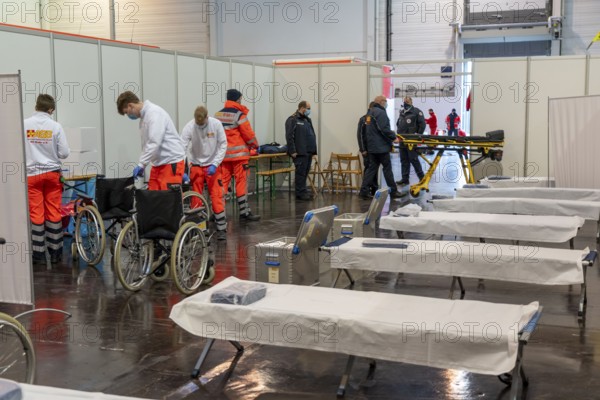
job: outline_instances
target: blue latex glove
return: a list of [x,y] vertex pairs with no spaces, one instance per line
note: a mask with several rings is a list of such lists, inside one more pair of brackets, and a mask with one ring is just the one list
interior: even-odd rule
[[218,168],[214,165],[210,165],[208,169],[207,174],[208,176],[212,176],[216,173],[217,169]]
[[183,182],[184,184],[188,184],[190,183],[190,179],[187,173],[184,173],[183,176]]
[[133,177],[143,177],[144,175],[145,168],[138,165],[134,168],[133,173]]

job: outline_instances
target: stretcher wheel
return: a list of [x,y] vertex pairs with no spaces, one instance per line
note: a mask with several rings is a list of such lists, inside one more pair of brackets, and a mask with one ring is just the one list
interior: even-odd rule
[[137,226],[134,221],[129,221],[123,228],[118,236],[115,248],[114,263],[115,271],[119,280],[124,288],[131,291],[136,291],[140,290],[147,278],[146,272],[150,267],[150,263],[152,263],[154,246],[152,241],[147,240],[143,241],[138,237]]
[[105,247],[105,243],[104,224],[101,216],[98,210],[93,205],[87,205],[78,210],[75,223],[75,230],[74,237],[78,252],[82,259],[89,264],[94,265],[98,264],[101,260],[103,256]]
[[340,398],[345,396],[345,389],[338,389],[336,395],[339,399]]
[[505,373],[497,376],[500,381],[508,386],[511,386],[512,384],[512,374],[508,373]]
[[171,255],[171,271],[173,280],[178,290],[185,295],[189,295],[195,292],[200,286],[207,272],[209,252],[207,241],[202,229],[195,222],[188,222],[183,225],[179,229],[174,240]]
[[71,252],[72,260],[77,262],[78,258],[77,246],[74,240],[71,244]]
[[411,188],[409,191],[412,197],[417,198],[415,197],[419,197],[420,191],[422,189],[418,188]]
[[214,280],[216,273],[214,266],[210,266],[202,282],[202,284],[206,285],[210,284]]

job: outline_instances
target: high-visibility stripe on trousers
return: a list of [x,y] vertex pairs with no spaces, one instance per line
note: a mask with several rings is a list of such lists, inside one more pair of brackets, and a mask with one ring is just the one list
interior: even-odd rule
[[32,225],[32,243],[34,256],[42,256],[45,252],[45,241],[48,240],[48,247],[51,254],[56,253],[62,253],[63,237],[60,208],[62,197],[62,184],[60,181],[60,172],[56,171],[53,171],[28,177],[29,212]]
[[182,159],[182,161],[175,163],[152,167],[148,184],[148,190],[168,190],[168,184],[177,184],[181,186],[185,167],[185,163]]
[[237,199],[239,210],[239,214],[241,215],[245,215],[251,212],[247,199],[247,195],[242,195],[244,196],[238,196]]
[[[244,215],[250,211],[250,210],[247,204],[247,188],[248,166],[248,160],[240,160],[238,161],[224,161],[219,168],[221,173],[223,186],[224,190],[227,190],[231,181],[232,175],[235,179],[235,193],[240,205],[240,215]],[[241,208],[242,203],[243,201],[244,209]]]
[[[194,165],[191,169],[190,174],[193,190],[201,194],[204,192],[204,183],[207,183],[209,195],[211,200],[212,210],[215,215],[217,230],[226,230],[227,225],[226,222],[224,196],[223,186],[221,178],[221,174],[219,168],[214,175],[208,177],[208,166],[204,167]],[[192,202],[191,206],[195,207],[199,206]]]

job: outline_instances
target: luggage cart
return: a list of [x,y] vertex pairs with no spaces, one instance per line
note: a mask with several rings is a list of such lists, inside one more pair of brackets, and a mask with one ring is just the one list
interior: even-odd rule
[[256,281],[272,283],[306,285],[319,285],[319,247],[325,244],[332,227],[334,218],[338,211],[337,206],[330,206],[306,212],[296,237],[283,237],[256,245],[256,266],[255,271]]

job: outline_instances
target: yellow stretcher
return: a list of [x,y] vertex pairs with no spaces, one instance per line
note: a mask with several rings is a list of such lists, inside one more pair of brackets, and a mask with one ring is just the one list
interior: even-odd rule
[[[411,150],[416,147],[427,152],[434,151],[435,155],[433,161],[428,160],[420,151],[419,155],[430,167],[420,182],[410,187],[410,194],[416,198],[423,189],[429,192],[429,183],[439,163],[444,152],[448,150],[457,152],[460,160],[462,169],[467,183],[475,183],[472,166],[476,165],[488,157],[493,160],[501,161],[503,152],[500,148],[504,145],[504,130],[497,130],[495,131],[487,132],[485,136],[473,136],[467,137],[449,136],[437,136],[413,134],[399,134],[397,135],[401,143],[407,146]],[[479,156],[471,161],[472,155],[477,155]]]

